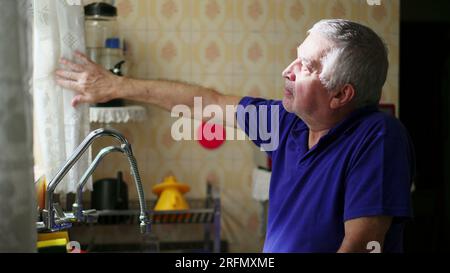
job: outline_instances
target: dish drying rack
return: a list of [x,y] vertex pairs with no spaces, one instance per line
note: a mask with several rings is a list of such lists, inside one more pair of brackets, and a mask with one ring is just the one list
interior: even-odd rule
[[[220,195],[216,189],[209,183],[207,183],[207,195],[205,199],[186,199],[191,209],[183,210],[174,210],[162,211],[148,210],[148,214],[152,225],[161,224],[204,224],[204,238],[205,244],[211,242],[211,236],[212,230],[214,234],[212,250],[215,253],[219,253],[221,248],[221,208]],[[138,223],[140,214],[138,201],[130,201],[128,210],[100,210],[96,212],[98,219],[96,224],[111,225],[115,224],[134,225]],[[154,208],[156,204],[157,200],[150,200],[146,202],[147,208]],[[94,225],[92,223],[87,225]]]

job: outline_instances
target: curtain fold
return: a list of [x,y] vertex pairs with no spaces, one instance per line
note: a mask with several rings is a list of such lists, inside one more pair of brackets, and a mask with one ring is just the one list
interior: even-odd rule
[[5,65],[0,67],[0,145],[1,149],[0,158],[0,252],[36,252],[36,203],[33,180],[32,125],[31,111],[30,80],[31,73],[29,73],[31,63],[29,59],[30,55],[26,48],[31,39],[31,24],[28,24],[28,18],[27,10],[29,2],[25,0],[0,0],[0,5],[4,11],[0,19],[0,57]]
[[[34,55],[33,96],[36,141],[40,155],[40,162],[36,162],[38,175],[45,174],[48,180],[52,179],[72,153],[89,132],[89,109],[87,105],[78,106],[75,110],[71,105],[71,101],[74,96],[73,92],[57,86],[55,80],[55,71],[60,65],[58,60],[62,57],[72,60],[74,51],[85,52],[84,13],[82,5],[76,5],[77,1],[55,0],[34,0],[34,40],[33,45]],[[90,162],[90,151],[86,153],[66,176],[64,180],[56,189],[56,193],[76,193],[76,187],[83,173],[87,169]],[[89,181],[85,189],[92,190],[92,182]]]

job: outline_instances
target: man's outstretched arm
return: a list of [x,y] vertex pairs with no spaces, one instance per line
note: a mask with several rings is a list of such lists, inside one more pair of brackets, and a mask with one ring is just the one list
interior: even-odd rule
[[80,64],[74,63],[63,59],[60,63],[66,67],[56,71],[57,79],[56,77],[57,84],[63,87],[78,92],[72,102],[73,107],[81,103],[101,103],[120,98],[153,104],[169,111],[176,105],[186,105],[192,109],[194,106],[194,97],[201,97],[203,106],[212,105],[218,105],[228,116],[216,117],[214,119],[222,119],[224,125],[228,121],[233,123],[228,125],[235,125],[235,114],[225,110],[227,105],[236,106],[242,97],[224,95],[215,90],[192,84],[174,81],[158,80],[140,80],[116,76],[97,64],[88,59],[84,54],[76,53],[75,55]]

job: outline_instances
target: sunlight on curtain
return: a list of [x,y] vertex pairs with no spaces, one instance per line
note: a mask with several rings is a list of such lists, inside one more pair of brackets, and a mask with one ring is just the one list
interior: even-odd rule
[[[35,135],[36,150],[40,156],[36,157],[35,177],[45,174],[48,180],[54,177],[58,171],[76,148],[89,133],[89,112],[88,105],[83,105],[76,108],[71,107],[71,101],[74,95],[73,91],[65,90],[56,85],[54,72],[59,66],[59,59],[63,57],[73,60],[73,54],[75,50],[85,52],[84,27],[84,18],[83,5],[69,5],[74,1],[58,0],[34,0],[34,68],[33,83]],[[83,173],[87,168],[90,161],[90,152],[86,153],[68,174],[65,179],[56,189],[56,193],[67,193],[76,191],[76,186]],[[92,182],[87,183],[87,188],[92,189]]]

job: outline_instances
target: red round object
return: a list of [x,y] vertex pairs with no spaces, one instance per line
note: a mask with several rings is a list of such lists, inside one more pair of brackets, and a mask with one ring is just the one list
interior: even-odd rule
[[[226,136],[226,131],[224,127],[218,124],[214,124],[209,122],[202,122],[198,129],[198,133],[199,141],[200,145],[207,149],[213,150],[219,148],[225,142]],[[222,132],[221,134],[217,132]]]

